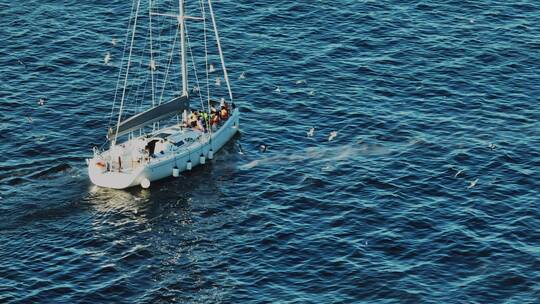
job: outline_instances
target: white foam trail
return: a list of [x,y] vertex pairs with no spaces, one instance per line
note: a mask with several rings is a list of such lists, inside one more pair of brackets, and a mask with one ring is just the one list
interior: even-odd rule
[[295,162],[312,162],[317,165],[322,162],[327,166],[330,164],[354,158],[361,155],[384,155],[390,153],[390,150],[383,147],[375,146],[366,144],[362,145],[347,144],[337,146],[327,147],[323,146],[319,147],[310,147],[294,152],[288,151],[279,155],[274,155],[257,159],[237,167],[241,170],[251,169],[258,166],[265,165],[286,165]]

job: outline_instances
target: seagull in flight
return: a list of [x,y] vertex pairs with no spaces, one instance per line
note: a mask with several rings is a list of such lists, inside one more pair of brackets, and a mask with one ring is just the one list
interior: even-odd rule
[[309,131],[307,132],[307,136],[309,137],[313,137],[315,129],[314,127],[311,127]]
[[470,182],[469,187],[468,185],[467,189],[471,189],[471,188],[475,187],[479,179],[478,178]]
[[328,141],[332,141],[337,135],[337,131],[332,131],[329,136],[328,139]]
[[111,54],[108,52],[107,52],[104,58],[104,62],[107,66],[108,65],[111,59]]

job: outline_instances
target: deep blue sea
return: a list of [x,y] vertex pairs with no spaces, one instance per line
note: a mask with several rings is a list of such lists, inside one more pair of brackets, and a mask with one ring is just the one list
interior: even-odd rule
[[[116,0],[98,1],[0,0],[0,303],[540,303],[540,2],[531,0],[501,1],[471,0],[318,0],[281,1],[213,0],[214,8],[237,105],[242,109],[241,134],[218,153],[212,163],[170,179],[154,182],[148,191],[137,187],[124,191],[94,188],[87,177],[85,158],[104,141],[132,2]],[[106,65],[103,57],[109,52],[112,60]],[[314,126],[313,138],[305,133]],[[262,143],[269,148],[263,153],[259,148]]]

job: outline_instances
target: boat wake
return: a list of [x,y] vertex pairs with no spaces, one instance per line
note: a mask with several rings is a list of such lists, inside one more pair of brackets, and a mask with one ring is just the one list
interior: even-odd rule
[[275,165],[308,161],[316,165],[319,163],[328,163],[344,161],[359,156],[378,156],[390,154],[392,150],[384,146],[376,144],[358,143],[351,143],[343,145],[318,147],[309,147],[301,150],[282,153],[280,154],[253,160],[237,167],[241,170],[248,170],[258,166]]

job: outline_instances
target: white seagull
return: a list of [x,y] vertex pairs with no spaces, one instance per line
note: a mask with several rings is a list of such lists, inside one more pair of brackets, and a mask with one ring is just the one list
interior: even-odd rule
[[307,136],[309,137],[313,137],[315,129],[314,127],[311,127],[309,131],[307,132]]
[[467,189],[471,189],[471,188],[475,187],[479,179],[478,178],[470,182],[469,187],[468,185]]
[[328,141],[332,141],[337,135],[337,131],[334,131],[330,132],[330,134],[328,138]]
[[111,59],[111,54],[108,52],[107,52],[104,58],[104,62],[107,66],[108,65]]

